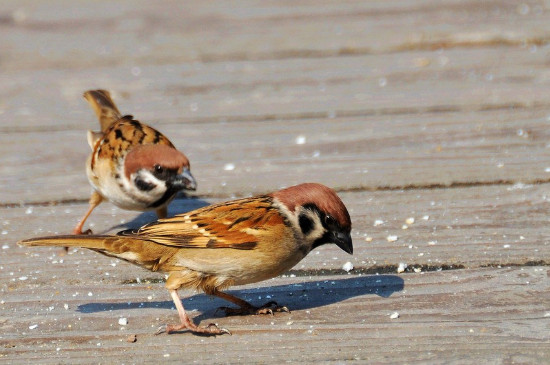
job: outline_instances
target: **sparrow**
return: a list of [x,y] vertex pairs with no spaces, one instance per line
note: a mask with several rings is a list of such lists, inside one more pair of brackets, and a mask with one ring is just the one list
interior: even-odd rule
[[111,98],[110,93],[104,90],[89,90],[83,95],[98,116],[101,132],[88,131],[87,139],[92,151],[86,162],[87,177],[94,190],[90,198],[88,210],[73,230],[73,234],[83,234],[82,229],[86,220],[94,209],[104,200],[110,201],[117,206],[124,209],[142,211],[155,210],[159,218],[165,218],[167,214],[167,206],[180,190],[196,190],[196,182],[191,174],[189,160],[184,154],[176,149],[169,139],[158,131],[136,120],[130,115],[122,116]]
[[324,244],[335,244],[349,254],[353,253],[350,216],[345,206],[334,190],[317,183],[304,183],[268,194],[219,203],[147,224],[138,229],[121,231],[116,235],[73,235],[42,237],[23,240],[17,244],[24,246],[63,246],[87,248],[105,255],[121,259],[155,272],[164,272],[168,274],[165,285],[178,311],[180,324],[163,326],[157,333],[179,331],[185,329],[198,334],[217,335],[230,332],[213,324],[203,327],[197,325],[187,316],[178,293],[179,288],[199,290],[235,304],[238,308],[220,307],[228,314],[261,314],[272,313],[272,305],[277,312],[287,309],[273,302],[257,307],[240,298],[222,291],[231,286],[253,283],[276,277],[293,267],[311,251]]

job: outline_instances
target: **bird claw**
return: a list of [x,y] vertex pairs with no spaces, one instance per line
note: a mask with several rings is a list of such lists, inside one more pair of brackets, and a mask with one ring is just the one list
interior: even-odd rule
[[164,326],[160,326],[154,334],[155,335],[159,335],[168,331],[167,330],[168,325],[162,325]]
[[212,332],[210,333],[217,334],[223,334],[225,333],[231,335],[233,334],[227,329],[222,327],[217,327],[219,326],[215,323],[210,323],[209,325],[204,328],[210,330],[211,327],[213,327],[220,333]]
[[158,328],[154,335],[159,335],[163,333],[169,334],[179,330],[186,329],[194,333],[202,335],[219,335],[226,334],[233,335],[228,329],[219,327],[216,323],[211,323],[205,327],[199,327],[197,326],[193,327],[189,327],[182,325],[164,325]]

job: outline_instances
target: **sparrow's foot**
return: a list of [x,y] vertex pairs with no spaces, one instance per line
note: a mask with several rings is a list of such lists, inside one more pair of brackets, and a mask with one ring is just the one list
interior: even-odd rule
[[87,229],[86,231],[82,231],[81,229],[76,229],[76,227],[73,231],[73,234],[78,235],[89,235],[93,234],[93,233],[91,229]]
[[187,325],[183,324],[175,325],[169,325],[161,326],[155,333],[156,336],[162,333],[170,334],[171,333],[186,329],[194,333],[201,335],[218,335],[227,334],[231,335],[231,333],[228,329],[218,327],[216,323],[212,323],[205,327],[201,327],[194,325]]
[[228,307],[219,307],[216,312],[220,310],[224,311],[226,316],[237,315],[253,315],[268,314],[272,315],[276,312],[290,312],[286,306],[279,306],[277,302],[271,301],[266,303],[260,307],[256,307],[252,305],[242,306],[238,308]]

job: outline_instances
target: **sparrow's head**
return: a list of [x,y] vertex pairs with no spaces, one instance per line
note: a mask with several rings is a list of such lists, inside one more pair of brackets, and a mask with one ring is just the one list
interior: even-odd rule
[[138,145],[130,151],[125,158],[124,163],[124,173],[127,179],[132,182],[136,189],[152,195],[159,195],[156,193],[162,193],[161,195],[169,194],[168,198],[172,196],[180,190],[196,190],[196,182],[190,172],[190,166],[189,161],[185,155],[176,149],[167,145],[155,144]]
[[345,206],[341,200],[333,190],[321,184],[315,183],[304,183],[275,192],[271,194],[274,199],[288,209],[290,217],[289,218],[297,227],[303,236],[306,243],[310,245],[312,249],[321,245],[331,243],[335,244],[347,253],[352,254],[353,250],[351,235],[351,221],[350,216]]

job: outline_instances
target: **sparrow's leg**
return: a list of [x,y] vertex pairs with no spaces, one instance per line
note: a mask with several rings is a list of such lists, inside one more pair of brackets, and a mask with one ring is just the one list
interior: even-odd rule
[[169,333],[185,329],[198,334],[212,335],[231,334],[227,329],[223,328],[219,328],[216,324],[212,323],[205,327],[200,327],[194,324],[190,318],[187,315],[184,308],[176,289],[169,289],[170,294],[178,311],[179,316],[182,324],[176,325],[167,325],[158,329],[156,335],[164,332]]
[[256,307],[244,300],[232,295],[222,292],[218,290],[214,290],[213,292],[208,294],[217,296],[223,299],[231,302],[239,306],[239,308],[223,307],[218,308],[219,310],[223,310],[226,315],[236,315],[259,314],[269,314],[273,315],[273,312],[290,312],[286,306],[280,306],[274,301],[270,301],[266,303],[260,307]]
[[[83,217],[76,226],[73,231],[73,234],[83,234],[82,229],[84,225],[85,222],[93,210],[103,201],[103,197],[98,193],[94,191],[91,196],[89,202],[89,207],[87,211]],[[88,230],[89,231],[87,231],[83,233],[89,234],[92,232]]]

